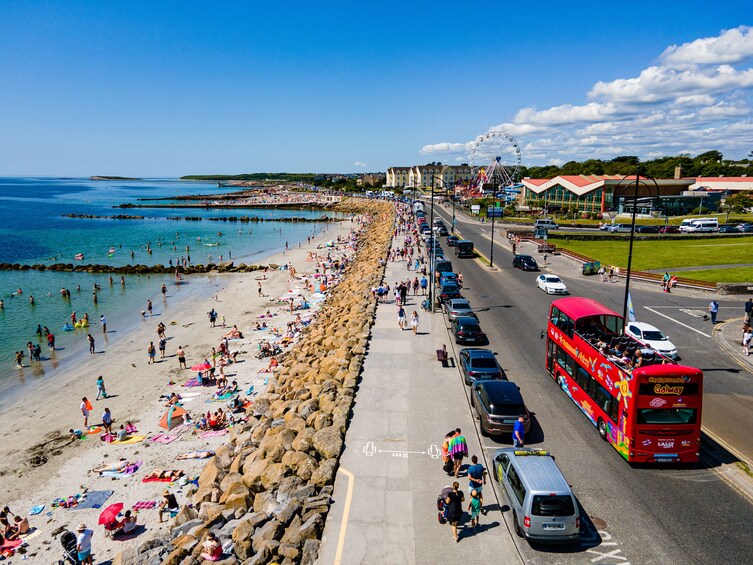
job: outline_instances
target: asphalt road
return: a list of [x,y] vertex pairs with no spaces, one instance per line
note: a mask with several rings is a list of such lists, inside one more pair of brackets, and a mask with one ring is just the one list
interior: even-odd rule
[[[479,311],[479,319],[511,380],[517,383],[535,419],[528,445],[551,449],[590,520],[584,528],[585,538],[579,547],[569,550],[534,547],[516,538],[516,544],[527,563],[610,563],[745,562],[753,547],[749,524],[753,523],[753,504],[725,481],[724,468],[706,457],[701,464],[688,467],[630,467],[609,444],[601,441],[596,430],[545,371],[544,343],[540,338],[552,298],[535,288],[535,274],[512,269],[512,253],[498,244],[493,254],[498,270],[491,272],[475,260],[453,258],[454,269],[462,271],[466,283],[463,293]],[[712,325],[700,318],[709,301],[708,295],[666,294],[636,283],[631,292],[638,318],[664,329],[678,347],[684,363],[702,368],[705,372],[704,427],[749,455],[753,453],[750,445],[740,443],[753,417],[749,409],[753,390],[752,375],[721,351],[712,337]],[[600,283],[597,277],[583,277],[574,265],[563,258],[550,258],[550,269],[564,279],[572,295],[593,297],[619,312],[622,308],[624,283]],[[460,221],[456,224],[464,237],[473,240],[482,253],[489,256],[489,225]],[[742,300],[722,300],[721,319],[738,316],[742,309]],[[482,439],[488,464],[495,448],[509,444],[507,440]]]

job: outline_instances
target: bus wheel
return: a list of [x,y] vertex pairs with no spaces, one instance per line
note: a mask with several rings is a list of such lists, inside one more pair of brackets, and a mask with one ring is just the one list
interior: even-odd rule
[[599,434],[604,441],[607,441],[607,427],[605,423],[602,419],[599,419],[597,425],[598,430]]
[[524,537],[524,533],[522,529],[519,524],[517,514],[514,510],[513,512],[513,520],[515,533],[520,537]]

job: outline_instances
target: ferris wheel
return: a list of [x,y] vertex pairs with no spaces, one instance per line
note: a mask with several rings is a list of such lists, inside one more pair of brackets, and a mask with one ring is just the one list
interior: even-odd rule
[[518,144],[514,137],[503,131],[491,131],[478,137],[472,147],[470,154],[470,163],[472,170],[472,187],[477,192],[482,193],[485,185],[491,185],[492,190],[512,189],[517,180],[521,164],[521,152]]

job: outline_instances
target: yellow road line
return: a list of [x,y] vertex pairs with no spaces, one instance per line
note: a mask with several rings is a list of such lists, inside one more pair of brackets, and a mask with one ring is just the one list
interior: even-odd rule
[[348,484],[342,520],[340,528],[339,536],[336,553],[334,561],[334,565],[340,565],[342,560],[342,555],[344,547],[346,533],[349,515],[350,507],[352,499],[354,482],[354,475],[341,466],[338,470],[338,472],[342,472],[348,479]]

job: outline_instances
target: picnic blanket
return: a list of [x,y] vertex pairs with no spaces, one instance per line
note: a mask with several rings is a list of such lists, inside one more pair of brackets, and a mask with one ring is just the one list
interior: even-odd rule
[[132,508],[137,510],[142,509],[152,509],[156,507],[158,502],[154,501],[138,501],[138,502],[134,504]]
[[104,503],[111,497],[114,491],[112,490],[102,490],[100,491],[91,491],[87,492],[84,499],[79,501],[79,504],[73,508],[78,509],[101,508]]
[[226,434],[227,433],[227,429],[224,429],[220,430],[214,430],[206,431],[198,437],[203,438],[207,438],[221,436]]
[[178,436],[164,433],[161,433],[151,437],[150,440],[155,443],[168,444],[178,439]]

